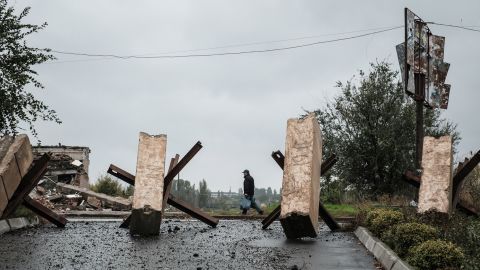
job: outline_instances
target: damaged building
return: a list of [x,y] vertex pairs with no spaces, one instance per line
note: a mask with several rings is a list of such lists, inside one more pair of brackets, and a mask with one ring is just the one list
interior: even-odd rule
[[48,171],[45,178],[58,182],[75,185],[84,188],[89,188],[89,180],[88,176],[89,162],[90,164],[89,157],[90,151],[89,147],[79,146],[67,146],[58,144],[58,146],[37,146],[32,149],[36,160],[46,153],[50,153],[52,158],[48,166]]

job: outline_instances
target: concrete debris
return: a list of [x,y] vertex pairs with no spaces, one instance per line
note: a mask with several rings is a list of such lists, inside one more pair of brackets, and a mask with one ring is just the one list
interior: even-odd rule
[[95,209],[101,209],[102,207],[101,201],[95,197],[88,197],[86,201],[89,206]]
[[57,146],[41,146],[33,147],[34,157],[38,158],[47,153],[51,153],[51,159],[48,165],[48,171],[45,176],[45,178],[53,180],[55,182],[59,182],[76,185],[85,188],[89,188],[88,179],[89,156],[90,150],[88,147],[76,146],[68,146],[61,145]]
[[[127,199],[120,197],[113,197],[102,193],[98,193],[85,188],[82,188],[77,186],[61,183],[57,183],[57,189],[63,193],[70,194],[80,194],[82,198],[88,201],[88,197],[93,197],[99,200],[102,204],[102,208],[112,208],[112,210],[131,210],[131,201]],[[77,206],[82,202],[79,198],[78,202]]]

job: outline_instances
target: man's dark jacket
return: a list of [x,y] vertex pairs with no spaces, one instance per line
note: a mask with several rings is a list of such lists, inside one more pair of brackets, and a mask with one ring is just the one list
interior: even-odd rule
[[252,178],[249,174],[244,176],[244,194],[251,196],[255,195],[254,194],[254,181],[253,176]]

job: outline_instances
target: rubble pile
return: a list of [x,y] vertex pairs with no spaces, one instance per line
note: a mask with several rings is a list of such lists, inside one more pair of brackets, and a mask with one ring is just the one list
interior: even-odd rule
[[131,199],[128,199],[120,197],[114,197],[101,193],[97,193],[88,189],[72,185],[66,184],[60,182],[56,183],[51,180],[47,180],[41,182],[31,193],[32,198],[48,208],[60,213],[64,213],[71,210],[86,211],[123,211],[131,209]]

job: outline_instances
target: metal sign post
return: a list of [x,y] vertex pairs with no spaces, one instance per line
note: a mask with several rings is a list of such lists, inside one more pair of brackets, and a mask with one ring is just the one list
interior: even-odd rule
[[445,38],[440,36],[433,35],[428,26],[421,18],[407,8],[405,8],[404,13],[405,22],[404,42],[396,46],[397,53],[405,91],[405,93],[413,98],[416,103],[416,154],[415,165],[417,170],[421,170],[424,132],[424,106],[430,109],[438,108],[447,109],[448,105],[450,89],[450,85],[444,83],[450,64],[443,62]]

